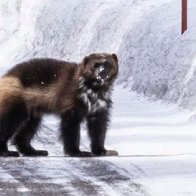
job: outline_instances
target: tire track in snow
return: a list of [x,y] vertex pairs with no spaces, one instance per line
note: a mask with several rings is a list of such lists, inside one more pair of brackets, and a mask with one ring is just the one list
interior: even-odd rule
[[[60,157],[34,158],[22,157],[21,158],[5,159],[1,159],[0,163],[3,165],[3,170],[7,175],[11,175],[13,180],[19,183],[15,186],[8,181],[4,185],[8,190],[11,186],[12,191],[10,194],[11,196],[15,191],[17,195],[21,195],[17,188],[18,184],[20,184],[20,187],[27,187],[28,191],[23,194],[30,195],[37,195],[41,196],[46,194],[50,196],[51,195],[82,195],[80,196],[93,195],[99,196],[103,195],[106,196],[115,195],[115,192],[106,184],[104,182],[98,181],[94,178],[88,176],[84,170],[81,164],[81,159],[76,158],[76,159]],[[5,196],[9,195],[9,192],[9,191],[5,189]]]
[[84,196],[88,195],[105,196],[121,196],[125,195],[144,196],[149,195],[144,190],[142,186],[134,182],[134,176],[129,173],[111,161],[107,161],[99,158],[71,158],[57,157],[35,158],[22,157],[18,158],[0,159],[0,162],[2,166],[1,173],[3,172],[7,175],[12,177],[12,181],[7,181],[2,185],[7,188],[4,189],[5,195],[11,195],[14,193],[21,195],[23,190],[24,195],[40,195],[38,196],[47,195],[75,195]]
[[13,194],[17,196],[18,195],[22,195],[24,193],[28,193],[30,190],[26,187],[19,181],[13,176],[10,174],[5,170],[1,167],[0,168],[0,195],[4,195],[8,196],[9,195],[13,195]]
[[[143,196],[147,196],[148,195],[145,191],[143,187],[141,185],[134,182],[134,176],[124,169],[123,169],[119,167],[111,161],[107,161],[103,159],[99,158],[92,158],[90,159],[82,159],[80,160],[82,169],[81,171],[84,175],[81,176],[86,176],[86,178],[92,180],[90,181],[95,183],[93,184],[99,185],[101,189],[107,193],[103,194],[100,195],[114,195],[118,196],[125,195]],[[73,165],[76,163],[74,162],[71,164]],[[135,171],[137,169],[133,166]]]
[[[46,196],[59,195],[67,195],[65,196],[73,195],[74,190],[70,187],[68,186],[63,186],[62,182],[66,185],[67,181],[66,180],[58,183],[59,179],[63,178],[62,177],[61,175],[57,175],[59,171],[57,170],[59,169],[54,167],[57,165],[53,164],[52,163],[50,167],[42,168],[46,165],[43,163],[47,160],[46,159],[38,158],[31,158],[23,157],[25,158],[1,159],[0,162],[3,162],[3,169],[8,176],[11,175],[13,180],[18,182],[18,184],[23,185],[20,187],[27,187],[28,191],[28,192],[23,189],[24,195],[36,195],[43,196],[48,195]],[[10,181],[7,181],[7,182],[4,186],[8,188],[11,187],[12,191],[17,194],[21,195],[21,194],[12,182],[10,185]],[[9,190],[4,189],[4,190],[6,196],[9,194]],[[48,164],[50,164],[50,161],[48,161]]]

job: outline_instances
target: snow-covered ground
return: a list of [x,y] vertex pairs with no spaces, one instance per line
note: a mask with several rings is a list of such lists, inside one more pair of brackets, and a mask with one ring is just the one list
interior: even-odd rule
[[[196,117],[194,109],[196,105],[196,65],[195,55],[196,51],[196,23],[195,16],[196,4],[195,0],[189,0],[189,29],[184,35],[180,35],[180,0],[93,0],[65,0],[32,0],[0,0],[0,75],[15,64],[27,59],[37,57],[51,57],[74,61],[79,61],[86,55],[93,52],[116,52],[119,58],[120,72],[118,83],[115,87],[113,100],[114,104],[111,123],[106,142],[107,149],[116,149],[119,153],[119,157],[110,157],[83,159],[63,157],[62,145],[58,140],[58,119],[53,116],[45,117],[39,134],[34,141],[34,145],[41,149],[47,149],[51,156],[47,158],[0,158],[0,195],[35,195],[130,195],[175,196],[196,195],[195,183],[196,179]],[[81,148],[88,150],[90,144],[83,124]],[[179,105],[192,110],[182,109]]]
[[[192,195],[196,195],[196,189],[195,185],[196,177],[196,125],[195,120],[196,120],[194,112],[187,111],[179,109],[176,105],[162,103],[161,101],[152,102],[143,97],[138,96],[136,93],[127,93],[127,91],[117,87],[114,96],[115,105],[114,106],[114,115],[107,143],[110,148],[117,149],[122,157],[124,154],[124,159],[118,159],[111,161],[119,166],[119,168],[123,168],[133,175],[136,182],[143,186],[145,191],[154,196],[171,196]],[[134,166],[136,170],[133,169]]]

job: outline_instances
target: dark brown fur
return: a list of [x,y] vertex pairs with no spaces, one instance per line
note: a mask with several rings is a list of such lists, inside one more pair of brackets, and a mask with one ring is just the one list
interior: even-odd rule
[[[22,154],[34,156],[37,155],[47,155],[47,151],[38,151],[33,148],[30,143],[39,126],[43,114],[48,113],[58,114],[61,118],[61,133],[64,144],[64,149],[66,153],[72,156],[90,156],[89,152],[81,152],[79,149],[79,137],[80,123],[85,119],[87,119],[89,134],[91,141],[92,154],[99,155],[105,154],[104,143],[107,126],[109,119],[109,109],[111,105],[110,97],[106,96],[106,93],[110,92],[113,83],[118,73],[118,61],[116,55],[104,54],[92,54],[84,58],[82,62],[78,64],[52,59],[34,59],[17,65],[0,79],[0,156],[18,156],[17,152],[8,151],[7,144],[8,140],[12,138],[17,148]],[[109,67],[107,73],[103,72],[106,70],[96,69],[93,66],[97,63],[104,67]],[[100,74],[104,79],[104,83],[94,77]],[[103,123],[103,127],[96,128],[99,122]],[[107,80],[104,78],[106,73],[107,75]],[[98,84],[102,82],[104,84]]]

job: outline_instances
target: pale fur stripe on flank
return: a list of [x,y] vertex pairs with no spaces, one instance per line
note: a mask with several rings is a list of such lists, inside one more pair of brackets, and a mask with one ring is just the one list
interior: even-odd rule
[[22,88],[21,84],[19,80],[20,79],[18,79],[14,77],[2,77],[4,78],[0,78],[0,101],[2,97],[12,94],[14,96],[21,96],[22,90],[21,92]]

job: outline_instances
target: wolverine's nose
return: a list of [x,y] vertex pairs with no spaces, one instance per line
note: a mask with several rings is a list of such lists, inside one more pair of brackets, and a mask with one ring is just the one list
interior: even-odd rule
[[108,77],[108,71],[103,67],[105,66],[100,66],[98,72],[98,73],[97,79],[107,79]]
[[99,74],[102,79],[107,78],[107,76],[108,76],[106,71],[104,70],[102,70],[102,72],[101,70]]

